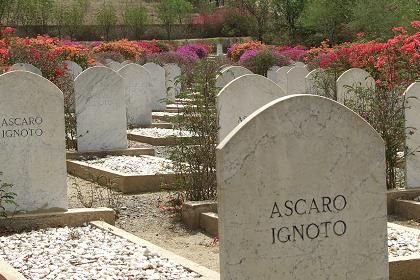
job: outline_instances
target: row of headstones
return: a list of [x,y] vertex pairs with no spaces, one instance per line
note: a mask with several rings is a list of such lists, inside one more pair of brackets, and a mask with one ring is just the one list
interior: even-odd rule
[[[240,76],[229,83],[221,90],[217,96],[217,107],[219,127],[219,144],[226,137],[243,121],[250,115],[266,104],[276,99],[290,95],[283,89],[272,81],[260,75],[252,74],[246,74]],[[409,149],[409,153],[406,157],[407,188],[416,188],[420,187],[420,157],[419,153],[420,141],[420,132],[407,136],[406,144]],[[416,82],[409,87],[405,92],[406,104],[406,127],[416,131],[420,126],[419,122],[420,108],[420,83]],[[369,76],[366,80],[366,71],[359,69],[352,69],[343,73],[337,81],[339,96],[345,97],[348,92],[348,86],[353,86],[374,87],[373,79]],[[341,98],[340,103],[344,104],[344,98]]]
[[[275,66],[269,69],[266,77],[279,86],[287,95],[298,94],[307,94],[324,95],[322,90],[318,85],[322,80],[327,78],[327,74],[324,70],[319,68],[311,71],[309,71],[307,66],[301,62],[296,62],[294,65],[281,67]],[[375,88],[375,82],[371,75],[365,70],[357,68],[353,68],[344,72],[336,81],[337,96],[337,100],[341,103],[348,99],[352,99],[352,90],[348,87],[356,86],[366,88]],[[227,66],[222,69],[220,74],[217,78],[216,86],[222,88],[234,79],[246,74],[253,74],[250,70],[240,66]]]
[[[143,65],[143,66],[149,73],[151,79],[147,80],[150,86],[154,99],[158,98],[158,100],[165,99],[167,98],[170,102],[175,102],[175,99],[179,94],[181,90],[181,85],[177,80],[180,75],[181,77],[181,68],[176,64],[172,63],[163,65],[163,67],[155,63],[150,62]],[[9,70],[21,70],[30,72],[42,76],[42,73],[40,69],[30,64],[24,63],[18,63],[11,66]],[[83,72],[83,67],[72,61],[65,61],[67,68],[74,79]],[[131,61],[125,61],[122,63],[116,62],[112,60],[108,60],[106,66],[117,72],[122,73],[120,71],[126,66],[135,63]],[[164,103],[159,101],[154,103],[152,110],[165,110]]]

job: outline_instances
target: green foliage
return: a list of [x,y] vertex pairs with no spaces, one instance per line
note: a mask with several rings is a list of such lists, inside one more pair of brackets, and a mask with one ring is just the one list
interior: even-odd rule
[[185,191],[187,200],[191,200],[195,201],[216,199],[217,194],[216,171],[216,148],[218,129],[218,124],[216,114],[216,96],[218,91],[215,85],[215,78],[222,61],[212,60],[199,60],[192,71],[193,77],[192,87],[182,94],[193,101],[184,107],[183,114],[179,116],[176,120],[175,128],[188,131],[196,136],[191,140],[184,140],[180,139],[178,145],[173,147],[171,157],[174,162],[176,172],[180,174],[176,185],[180,190]]
[[11,12],[13,5],[14,7],[15,1],[16,0],[0,0],[0,22],[4,22],[4,20],[8,17],[10,12]]
[[273,4],[272,6],[275,18],[276,25],[281,28],[287,30],[290,39],[294,41],[296,36],[297,22],[300,16],[303,11],[305,4],[307,0],[272,0]]
[[191,3],[185,0],[165,0],[161,1],[157,7],[157,13],[158,17],[164,25],[167,33],[167,39],[170,40],[171,38],[172,27],[177,21],[180,25],[188,14],[192,12],[193,8]]
[[247,36],[251,34],[253,27],[253,21],[249,19],[250,18],[245,15],[238,13],[233,12],[226,15],[225,20],[223,24],[222,30],[222,34],[225,36],[233,37],[240,36]]
[[73,38],[79,33],[83,26],[87,12],[89,1],[87,0],[73,0],[69,5],[65,5],[61,4],[56,6],[55,15],[56,24],[59,26],[64,26],[69,35]]
[[405,141],[404,96],[400,95],[401,89],[388,90],[379,87],[375,90],[358,87],[348,87],[348,92],[354,97],[345,99],[345,105],[360,115],[381,135],[385,143],[386,175],[386,184],[388,189],[393,189],[399,187],[404,187],[404,179],[403,170],[400,165],[400,159],[397,153],[405,150]]
[[97,20],[98,25],[99,25],[103,28],[105,36],[105,39],[108,41],[110,37],[110,34],[112,27],[116,25],[118,19],[117,14],[115,8],[111,2],[104,2],[100,9],[97,12],[96,18]]
[[[3,182],[0,178],[0,217],[7,217],[7,215],[5,207],[8,205],[13,206],[17,206],[17,205],[15,201],[16,193],[12,192],[11,189],[14,185],[7,183]],[[3,175],[2,171],[1,173],[0,171],[0,177]]]
[[127,4],[125,8],[123,16],[124,24],[132,29],[138,39],[143,34],[145,30],[145,26],[148,20],[148,17],[147,12],[143,6],[139,4]]
[[351,9],[354,4],[352,0],[309,0],[305,7],[301,17],[300,18],[303,25],[304,26],[321,34],[322,38],[328,38],[330,42],[335,43],[338,41],[337,35],[342,29],[344,25],[350,22],[352,13],[351,14]]

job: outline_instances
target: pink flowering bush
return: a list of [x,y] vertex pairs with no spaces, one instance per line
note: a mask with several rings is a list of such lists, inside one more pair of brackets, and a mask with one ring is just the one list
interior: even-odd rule
[[198,59],[202,59],[207,57],[211,50],[211,47],[207,45],[203,44],[189,44],[182,46],[177,49],[176,52],[184,56],[187,56],[195,60]]

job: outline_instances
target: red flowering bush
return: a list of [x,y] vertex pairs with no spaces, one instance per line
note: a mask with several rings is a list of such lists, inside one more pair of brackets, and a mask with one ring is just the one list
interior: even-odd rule
[[136,42],[127,40],[127,39],[117,41],[101,43],[93,48],[92,50],[94,54],[99,53],[113,51],[118,52],[127,60],[133,60],[137,59],[141,56],[147,54],[147,49],[142,46],[141,46]]

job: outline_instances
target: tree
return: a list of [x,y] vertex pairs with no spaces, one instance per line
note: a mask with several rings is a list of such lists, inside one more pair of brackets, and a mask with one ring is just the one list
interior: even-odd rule
[[272,0],[274,14],[278,25],[281,26],[285,26],[291,39],[294,40],[296,39],[296,27],[297,21],[304,9],[305,4],[306,0]]
[[147,22],[148,18],[146,9],[141,5],[139,4],[126,4],[125,10],[123,16],[124,24],[130,28],[134,32],[137,39],[140,39],[140,37],[144,32],[145,26]]
[[116,11],[112,3],[110,2],[104,2],[101,8],[98,10],[97,15],[97,21],[98,25],[102,26],[103,29],[105,33],[105,38],[108,42],[109,38],[109,37],[112,27],[116,25],[118,19],[117,16]]
[[73,39],[77,33],[81,30],[84,23],[89,3],[89,0],[73,0],[69,5],[64,7],[64,11],[59,11],[57,16],[63,16],[62,21],[68,32]]
[[0,22],[5,22],[5,20],[9,15],[15,3],[15,0],[0,0]]
[[246,12],[250,15],[255,18],[257,25],[257,34],[258,40],[263,41],[263,37],[267,30],[271,9],[271,0],[243,0],[239,1],[235,0],[232,0],[228,2],[229,5],[238,7]]
[[26,33],[30,32],[29,31],[30,26],[32,26],[36,24],[37,14],[37,5],[36,0],[17,0],[16,3],[15,10],[14,23],[22,26]]
[[329,39],[333,43],[337,43],[337,35],[341,30],[343,26],[351,21],[352,11],[351,13],[351,8],[354,3],[352,0],[309,0],[305,6],[304,10],[300,18],[301,21],[304,26],[317,32],[322,36]]
[[168,40],[170,40],[173,26],[177,20],[181,24],[183,19],[192,11],[193,7],[188,1],[184,0],[165,0],[160,2],[157,8],[157,15],[164,25],[167,33]]
[[57,4],[55,0],[36,0],[35,2],[36,16],[37,16],[36,20],[36,24],[41,26],[41,32],[43,33],[47,33],[47,31],[49,24],[53,18],[53,13],[51,13],[51,10],[55,10],[54,9],[56,5]]

